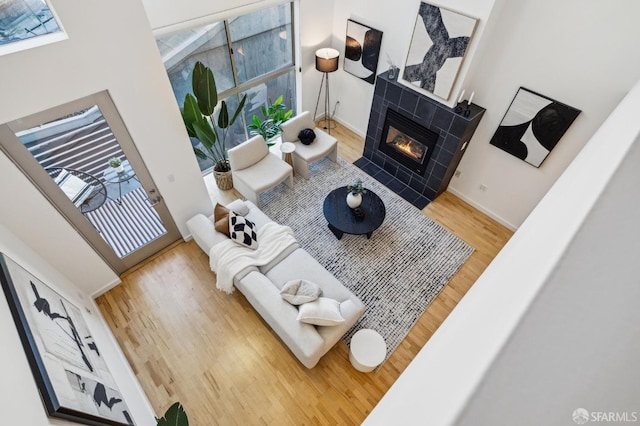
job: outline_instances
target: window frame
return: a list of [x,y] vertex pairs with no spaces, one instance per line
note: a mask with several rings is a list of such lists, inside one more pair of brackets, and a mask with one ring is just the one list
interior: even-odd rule
[[50,0],[43,0],[51,12],[53,18],[58,26],[59,30],[53,33],[44,34],[0,45],[0,56],[2,56],[17,52],[28,50],[38,47],[54,43],[65,40],[69,38],[59,17],[52,5]]
[[[219,102],[241,94],[255,87],[288,74],[293,73],[295,89],[295,95],[292,101],[296,104],[291,106],[295,111],[299,110],[301,102],[301,80],[300,75],[301,69],[298,63],[300,45],[299,6],[299,0],[290,0],[263,4],[258,7],[254,7],[247,9],[229,11],[223,15],[215,14],[170,26],[157,29],[153,31],[154,38],[165,36],[187,30],[201,28],[218,22],[223,25],[226,38],[227,54],[230,60],[234,87],[217,93]],[[289,4],[291,39],[287,41],[291,44],[291,63],[283,67],[239,84],[238,73],[235,60],[235,53],[231,36],[229,21],[242,16],[276,7],[283,4]],[[212,168],[201,170],[203,175],[211,173]],[[245,132],[248,136],[247,123],[243,126]],[[238,118],[245,121],[244,113]],[[179,106],[181,101],[176,100]]]

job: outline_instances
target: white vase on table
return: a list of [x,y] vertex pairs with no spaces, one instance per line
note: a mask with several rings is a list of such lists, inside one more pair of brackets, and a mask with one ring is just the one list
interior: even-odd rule
[[362,194],[358,193],[359,194],[355,194],[351,192],[350,191],[347,195],[346,200],[347,203],[350,208],[354,209],[360,206],[360,205],[362,201]]

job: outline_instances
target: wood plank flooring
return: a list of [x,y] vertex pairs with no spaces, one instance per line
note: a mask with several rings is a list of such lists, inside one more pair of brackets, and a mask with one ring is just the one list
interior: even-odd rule
[[[477,249],[434,301],[386,363],[375,373],[360,373],[350,365],[347,346],[340,342],[311,371],[302,366],[238,291],[228,295],[215,289],[215,275],[209,269],[207,256],[193,242],[176,244],[122,276],[123,283],[100,297],[97,303],[125,353],[142,386],[158,414],[162,414],[171,403],[178,400],[185,406],[192,425],[276,424],[281,425],[319,424],[360,424],[456,305],[513,233],[449,193],[445,193],[425,208],[422,212]],[[361,156],[364,140],[339,124],[331,133],[339,139],[339,155],[352,162]],[[209,185],[210,193],[226,202],[238,196],[233,190],[222,194]]]

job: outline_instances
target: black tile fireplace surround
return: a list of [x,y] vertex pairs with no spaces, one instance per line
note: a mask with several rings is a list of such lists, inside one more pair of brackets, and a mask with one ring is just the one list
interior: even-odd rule
[[[377,76],[363,155],[354,164],[421,210],[446,189],[486,109],[475,104],[471,105],[469,117],[458,114],[451,108],[419,93],[393,80],[389,80],[386,72]],[[406,122],[413,122],[415,126],[402,135],[402,139],[411,139],[414,143],[423,137],[413,129],[425,128],[422,133],[432,133],[436,135],[435,143],[427,147],[424,165],[420,168],[393,152],[389,147],[384,147],[386,141],[391,139],[385,126],[389,109],[390,115],[400,127]]]

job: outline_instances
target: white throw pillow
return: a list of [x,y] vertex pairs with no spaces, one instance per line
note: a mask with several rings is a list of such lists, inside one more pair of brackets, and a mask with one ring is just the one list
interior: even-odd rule
[[238,215],[245,216],[249,213],[249,209],[243,200],[237,199],[227,205],[227,208],[237,213]]
[[292,280],[285,283],[280,293],[283,299],[294,305],[299,305],[316,300],[322,293],[321,288],[315,283],[302,279],[295,279],[297,280]]
[[311,302],[300,305],[297,320],[309,324],[324,326],[332,326],[341,324],[345,321],[340,312],[340,303],[336,300],[324,297],[319,297],[319,298]]
[[95,189],[95,187],[87,183],[78,177],[72,174],[65,169],[62,169],[58,175],[54,180],[56,183],[73,203],[76,207],[80,207],[85,200],[90,196]]
[[254,223],[244,217],[237,214],[232,210],[229,215],[229,222],[230,238],[236,242],[251,249],[257,249],[258,245],[257,236],[257,229]]

